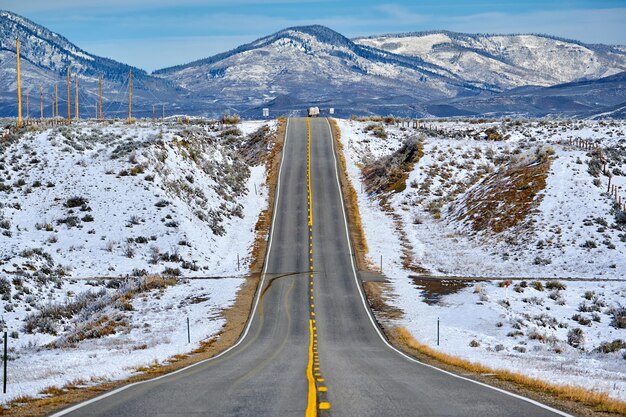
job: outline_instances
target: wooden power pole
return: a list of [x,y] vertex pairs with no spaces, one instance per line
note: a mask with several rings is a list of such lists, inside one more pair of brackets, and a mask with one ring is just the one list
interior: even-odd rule
[[99,116],[100,120],[103,120],[102,101],[102,75],[100,75],[99,80],[99,112],[100,112]]
[[75,78],[75,120],[78,120],[79,118],[79,107],[78,80],[78,75],[76,75]]
[[71,124],[71,91],[70,72],[70,68],[68,65],[67,74],[67,118],[68,124]]
[[58,109],[58,83],[55,83],[55,98],[54,112],[53,117],[58,118],[59,114]]
[[44,87],[40,86],[40,118],[42,121],[44,117],[43,110],[43,88]]
[[128,110],[128,123],[131,124],[132,122],[132,68],[129,73],[129,87]]
[[22,115],[22,106],[21,85],[21,81],[20,58],[20,43],[19,39],[16,39],[16,48],[17,70],[17,84],[18,106],[18,121],[17,125],[21,128],[23,124]]

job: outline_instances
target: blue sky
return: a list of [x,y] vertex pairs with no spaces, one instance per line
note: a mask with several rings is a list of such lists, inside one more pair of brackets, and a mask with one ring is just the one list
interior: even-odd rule
[[112,58],[147,70],[151,70],[187,62],[216,54],[290,26],[313,24],[325,25],[349,37],[388,33],[440,29],[476,33],[545,33],[592,43],[626,44],[626,0],[562,1],[553,0],[531,1],[486,0],[464,1],[457,0],[419,1],[391,0],[384,2],[361,0],[338,1],[326,0],[274,0],[266,1],[244,0],[107,0],[100,2],[80,0],[3,0],[0,7],[22,15],[63,35],[83,49],[95,54]]

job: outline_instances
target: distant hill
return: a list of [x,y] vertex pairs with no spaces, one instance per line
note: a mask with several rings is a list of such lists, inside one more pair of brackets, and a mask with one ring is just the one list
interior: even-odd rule
[[79,79],[81,110],[84,116],[93,117],[95,113],[96,90],[99,76],[104,78],[105,101],[103,106],[109,117],[114,114],[122,116],[125,112],[126,90],[130,70],[132,69],[136,112],[147,111],[152,104],[169,103],[175,98],[186,93],[183,89],[162,79],[151,76],[142,70],[107,58],[98,57],[81,49],[62,36],[18,15],[5,11],[0,11],[0,91],[0,114],[7,115],[16,113],[15,40],[19,37],[21,44],[22,80],[24,94],[28,90],[32,99],[31,106],[31,115],[39,116],[39,93],[40,85],[44,90],[44,115],[49,116],[51,112],[53,91],[55,83],[60,83],[59,94],[60,98],[59,111],[61,115],[66,115],[65,105],[67,96],[66,87],[66,72],[69,65],[71,69],[72,77],[77,74]]
[[[626,69],[626,47],[587,44],[543,35],[496,35],[464,34],[443,31],[377,36],[352,40],[324,26],[314,25],[288,28],[226,52],[185,64],[159,70],[151,74],[133,67],[134,116],[151,116],[153,105],[165,105],[167,114],[184,114],[217,117],[225,113],[237,113],[247,118],[259,118],[263,107],[270,107],[272,116],[283,114],[303,114],[306,106],[319,105],[324,115],[332,107],[340,118],[355,114],[390,114],[413,117],[503,115],[537,116],[550,115],[574,116],[608,114],[608,109],[626,101],[624,84],[619,77]],[[22,42],[22,74],[24,91],[30,91],[32,116],[38,116],[39,86],[44,88],[44,115],[49,116],[55,82],[60,86],[60,114],[65,116],[66,90],[65,72],[68,66],[80,77],[81,115],[89,117],[95,114],[98,78],[104,76],[104,109],[107,117],[125,117],[129,65],[93,55],[79,48],[64,37],[11,12],[0,12],[0,116],[16,115],[15,38]],[[611,117],[623,117],[624,112],[616,108]]]
[[360,38],[353,40],[358,44],[382,49],[396,54],[417,57],[427,62],[444,68],[467,81],[493,84],[503,90],[527,85],[550,86],[568,82],[606,77],[626,70],[626,48],[621,46],[594,45],[545,35],[529,34],[507,35],[468,34],[445,31],[431,31]]

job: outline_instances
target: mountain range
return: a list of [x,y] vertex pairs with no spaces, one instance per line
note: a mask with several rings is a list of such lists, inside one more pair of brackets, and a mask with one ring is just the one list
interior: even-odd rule
[[[215,117],[225,113],[238,113],[245,117],[261,117],[261,108],[270,107],[272,115],[301,113],[310,105],[336,109],[336,115],[389,114],[414,117],[480,115],[623,117],[626,100],[626,47],[588,44],[544,35],[497,35],[467,34],[439,31],[385,35],[351,39],[320,25],[288,28],[227,52],[189,63],[155,71],[151,74],[107,58],[98,57],[82,50],[60,35],[11,12],[0,12],[0,116],[16,115],[15,38],[21,39],[23,87],[32,95],[30,115],[38,115],[39,87],[44,87],[44,115],[50,115],[54,84],[59,83],[60,97],[67,97],[65,76],[68,65],[79,79],[82,114],[94,115],[99,75],[104,79],[104,112],[109,116],[124,116],[129,72],[133,71],[133,106],[136,117],[151,116],[154,106],[165,106],[167,113],[198,115]],[[62,115],[65,101],[61,98],[59,106]]]

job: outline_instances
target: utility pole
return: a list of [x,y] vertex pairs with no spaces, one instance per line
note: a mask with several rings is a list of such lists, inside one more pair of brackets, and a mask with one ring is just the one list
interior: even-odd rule
[[99,80],[99,106],[100,112],[99,116],[100,120],[103,120],[102,101],[102,75],[100,75]]
[[43,89],[41,85],[40,88],[40,117],[42,121],[44,117],[43,112]]
[[59,114],[58,109],[58,83],[59,82],[55,83],[55,105],[53,106],[54,108],[54,113],[53,117],[54,117],[58,118]]
[[128,123],[131,124],[132,122],[132,68],[129,73],[129,88],[128,109]]
[[71,124],[71,91],[70,72],[70,68],[68,65],[67,72],[67,118],[68,124]]
[[23,124],[22,115],[22,106],[21,85],[21,81],[20,58],[20,43],[19,39],[16,39],[16,48],[17,70],[17,84],[18,106],[18,127],[21,128]]
[[164,109],[164,103],[162,106],[162,122],[164,119],[164,112],[165,114]]
[[78,75],[76,75],[75,78],[75,120],[78,120],[79,118],[79,107],[78,80]]

